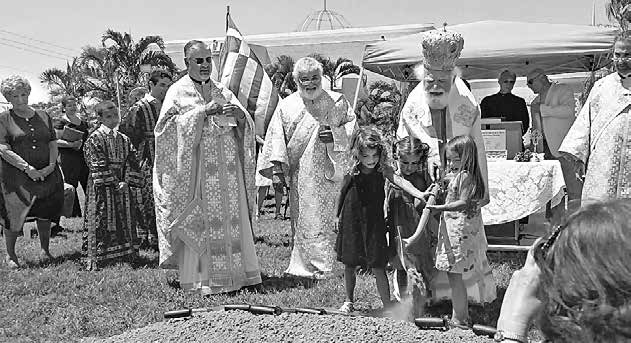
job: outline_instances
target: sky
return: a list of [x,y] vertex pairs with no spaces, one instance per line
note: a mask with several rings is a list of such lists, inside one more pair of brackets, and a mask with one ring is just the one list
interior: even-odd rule
[[[25,1],[3,0],[0,16],[0,80],[12,74],[19,74],[28,78],[33,88],[30,99],[31,104],[48,99],[47,90],[40,84],[39,75],[45,70],[52,67],[65,68],[66,61],[80,54],[81,48],[87,45],[99,46],[102,33],[109,28],[118,31],[130,32],[135,40],[148,35],[161,35],[165,41],[222,36],[225,32],[225,20],[226,6],[230,6],[231,16],[242,33],[246,35],[296,31],[308,15],[323,8],[325,0],[209,0],[203,1],[175,0],[29,0]],[[466,0],[327,0],[327,9],[340,13],[354,27],[423,23],[432,23],[438,26],[445,22],[451,25],[484,20],[500,20],[590,25],[594,0],[480,0],[476,1]],[[604,9],[605,0],[596,0],[596,24],[608,24]]]

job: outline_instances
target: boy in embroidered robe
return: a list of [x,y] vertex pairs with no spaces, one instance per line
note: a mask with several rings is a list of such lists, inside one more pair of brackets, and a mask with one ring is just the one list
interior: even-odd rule
[[142,187],[143,180],[140,173],[135,150],[129,138],[115,129],[120,121],[117,108],[112,101],[105,101],[98,104],[96,108],[101,124],[87,139],[84,149],[85,158],[89,169],[88,188],[86,194],[86,215],[84,220],[83,253],[87,263],[88,269],[94,270],[106,262],[117,259],[132,260],[137,254],[136,235],[135,228],[136,208],[130,187]]

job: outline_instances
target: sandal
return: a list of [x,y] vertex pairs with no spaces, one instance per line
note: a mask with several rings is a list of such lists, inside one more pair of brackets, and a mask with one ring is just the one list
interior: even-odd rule
[[10,270],[16,270],[20,268],[20,265],[15,261],[8,256],[5,259],[5,263],[6,263]]
[[350,313],[355,311],[354,307],[354,303],[352,302],[345,301],[338,311],[345,313]]

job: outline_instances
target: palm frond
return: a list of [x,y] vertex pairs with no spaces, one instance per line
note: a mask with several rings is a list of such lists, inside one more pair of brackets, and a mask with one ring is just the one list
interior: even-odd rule
[[631,0],[609,0],[605,5],[605,9],[608,20],[615,20],[623,31],[627,30],[631,14],[629,10],[631,4]]
[[69,82],[69,74],[61,69],[55,68],[51,68],[46,70],[40,75],[40,79],[49,89],[62,88],[66,88]]
[[109,40],[111,40],[117,45],[121,47],[125,46],[125,37],[123,33],[111,29],[107,29],[103,35],[102,36],[101,42],[104,48],[105,46],[105,42]]
[[134,54],[138,56],[141,56],[143,52],[147,49],[149,45],[154,43],[158,45],[163,51],[165,47],[165,45],[163,39],[159,36],[147,36],[142,38],[138,41],[138,42],[134,47]]

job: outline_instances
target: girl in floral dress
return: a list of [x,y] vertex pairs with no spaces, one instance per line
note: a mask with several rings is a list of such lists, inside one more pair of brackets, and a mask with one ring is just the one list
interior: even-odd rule
[[384,215],[385,185],[385,179],[417,198],[421,199],[426,195],[401,176],[394,174],[389,156],[386,142],[378,129],[371,127],[364,127],[357,130],[352,140],[352,150],[355,164],[350,174],[345,176],[340,195],[337,214],[339,221],[338,233],[336,243],[337,259],[345,265],[344,275],[345,279],[346,299],[340,310],[346,312],[354,312],[354,291],[356,280],[356,267],[365,266],[371,268],[376,279],[377,289],[384,307],[391,305],[388,279],[385,270],[388,261],[392,254],[386,239],[387,234]]
[[[442,212],[438,235],[438,240],[435,261],[435,266],[438,270],[447,272],[452,295],[452,321],[456,324],[469,324],[469,318],[467,289],[463,280],[463,274],[478,271],[481,275],[488,264],[486,253],[487,246],[479,202],[485,195],[485,187],[477,158],[477,148],[473,139],[469,136],[456,136],[445,145],[445,152],[448,170],[445,178],[448,185],[445,203],[441,205],[427,205],[431,210]],[[488,282],[482,275],[477,279],[483,283]],[[489,287],[496,288],[492,284],[482,284],[483,288]]]

